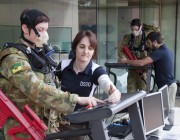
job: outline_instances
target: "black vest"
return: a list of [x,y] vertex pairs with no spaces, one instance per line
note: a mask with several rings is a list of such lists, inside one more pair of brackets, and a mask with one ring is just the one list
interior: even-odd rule
[[139,44],[138,48],[135,48],[133,47],[134,41],[135,36],[132,34],[131,33],[131,37],[128,43],[128,45],[130,49],[131,50],[136,51],[140,51],[141,52],[145,50],[146,48],[146,36],[144,31],[142,29],[142,36],[140,44]]
[[[49,57],[45,56],[45,54],[43,50],[39,48],[35,47],[34,49],[30,48],[27,48],[24,44],[12,43],[6,43],[3,48],[3,49],[11,47],[13,47],[19,50],[25,54],[28,58],[30,64],[33,71],[42,72],[40,73],[46,74],[50,73],[53,69],[53,68],[57,66],[57,64]],[[1,73],[0,76],[1,77],[2,77]]]

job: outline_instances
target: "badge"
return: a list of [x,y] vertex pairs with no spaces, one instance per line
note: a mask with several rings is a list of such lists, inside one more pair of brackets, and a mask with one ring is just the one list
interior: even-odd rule
[[23,68],[22,64],[20,63],[15,63],[17,64],[13,64],[11,67],[11,70],[13,74],[14,74],[22,70]]

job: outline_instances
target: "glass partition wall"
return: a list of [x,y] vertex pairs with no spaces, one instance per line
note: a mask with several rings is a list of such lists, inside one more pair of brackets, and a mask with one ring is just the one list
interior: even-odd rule
[[99,58],[100,63],[104,65],[105,62],[116,62],[116,50],[117,46],[118,24],[118,15],[117,0],[99,0],[97,4],[98,4],[97,15],[97,33],[99,46],[99,52],[98,50],[100,57]]
[[172,1],[166,0],[157,0],[153,1],[145,0],[141,0],[140,5],[140,16],[144,23],[153,24],[159,26],[164,37],[164,42],[172,51],[175,57],[174,59],[175,73],[174,72],[175,79],[180,80],[180,72],[179,74],[180,63],[176,60],[179,60],[180,46],[179,37],[180,39],[180,18],[179,20],[180,14],[180,5],[178,0],[170,0]]
[[177,80],[180,80],[180,71],[179,73],[180,69],[180,62],[177,60],[180,60],[180,54],[179,56],[180,52],[180,1],[177,0],[177,5],[176,3],[177,8],[176,13],[177,13],[176,20],[177,18],[176,23],[176,25],[177,27],[175,35],[177,35],[175,45],[176,43],[175,55],[176,53],[176,58],[175,69],[176,67],[175,75]]
[[[175,60],[174,58],[175,64],[174,62],[175,70],[175,78],[178,79],[180,78],[177,74],[178,70],[176,66],[176,56],[178,56],[176,52],[175,51],[177,48],[178,47],[176,43],[177,43],[177,18],[176,20],[177,13],[176,0],[171,0],[173,1],[162,1],[162,12],[161,25],[163,36],[164,34],[165,43],[171,50],[174,54]],[[168,11],[170,12],[167,12]]]
[[[175,78],[180,81],[180,72],[179,74],[180,63],[176,60],[179,60],[180,46],[179,37],[180,39],[180,9],[180,2],[177,0],[155,0],[151,1],[147,0],[67,0],[47,0],[39,1],[33,0],[29,1],[9,0],[4,0],[0,2],[0,6],[1,12],[6,11],[6,15],[0,14],[1,19],[0,22],[0,41],[1,49],[4,42],[11,42],[15,41],[19,38],[20,34],[20,25],[19,18],[20,14],[24,9],[29,8],[36,8],[45,12],[50,18],[50,26],[49,30],[50,42],[53,45],[58,45],[64,50],[70,50],[72,40],[78,31],[81,30],[88,29],[94,32],[97,36],[98,50],[96,62],[101,65],[105,68],[104,63],[107,62],[117,62],[117,47],[121,42],[125,34],[131,33],[129,22],[134,18],[140,18],[143,23],[152,24],[156,25],[160,27],[165,39],[165,42],[167,45],[173,52],[175,56]],[[114,69],[113,72],[117,74],[117,86],[121,91],[125,92],[127,71],[120,69]],[[112,76],[110,77],[114,80]]]
[[21,32],[20,23],[20,15],[23,10],[28,8],[31,9],[38,9],[42,11],[48,15],[50,19],[48,32],[50,38],[49,42],[53,45],[59,46],[60,49],[64,51],[68,51],[69,52],[71,45],[71,43],[72,39],[77,32],[78,30],[78,0],[72,0],[67,2],[66,0],[54,0],[48,1],[50,0],[39,1],[33,0],[29,1],[9,0],[4,0],[0,1],[0,12],[6,11],[6,14],[0,14],[0,48],[2,48],[2,47],[5,42],[13,42],[17,41],[20,36]]
[[[119,39],[119,28],[118,7],[118,1],[116,0],[97,0],[97,30],[98,48],[98,63],[106,69],[105,65],[104,67],[105,62],[111,62],[116,63],[117,61],[117,50]],[[111,71],[115,73],[117,77],[123,74],[124,72],[123,70],[117,69],[111,69],[113,70]],[[122,92],[122,89],[120,85],[122,83],[117,82],[117,86]],[[110,77],[113,82],[114,80],[114,78],[111,74]],[[101,90],[99,90],[100,92],[101,94]]]
[[[139,18],[139,0],[131,2],[132,1],[124,0],[97,0],[97,34],[99,50],[98,53],[99,57],[98,58],[98,63],[102,65],[103,67],[105,62],[114,63],[116,63],[118,59],[117,52],[117,48],[120,44],[125,34],[127,34],[131,33],[130,27],[130,23],[129,22],[134,18]],[[111,69],[111,70],[117,77],[117,81],[116,85],[118,89],[122,92],[127,92],[127,70],[123,69]],[[115,80],[114,79],[113,75],[109,75],[113,82]]]

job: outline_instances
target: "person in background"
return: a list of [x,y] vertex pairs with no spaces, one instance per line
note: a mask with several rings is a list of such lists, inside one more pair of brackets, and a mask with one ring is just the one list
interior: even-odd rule
[[[93,97],[80,97],[79,95],[70,93],[56,88],[53,82],[51,68],[52,64],[46,57],[43,51],[43,44],[47,42],[49,38],[47,30],[48,30],[49,17],[42,12],[38,10],[34,9],[27,9],[22,12],[20,17],[21,25],[21,36],[19,40],[15,43],[7,43],[4,47],[0,52],[0,88],[17,107],[21,111],[23,111],[24,104],[28,104],[36,113],[42,120],[45,114],[41,111],[43,107],[54,110],[58,112],[65,113],[69,113],[73,112],[76,105],[79,104],[83,105],[87,105],[91,104],[93,106],[97,105],[97,103],[102,103],[104,102]],[[13,119],[8,119],[4,126],[4,134],[6,140],[11,140],[7,132],[10,128],[19,124]],[[16,137],[27,138],[29,137],[29,135],[21,134],[20,136],[16,134]],[[70,82],[69,84],[74,84]]]
[[[134,55],[137,59],[141,59],[147,57],[149,53],[152,50],[148,50],[145,43],[146,41],[146,36],[147,34],[143,29],[140,19],[136,19],[138,18],[131,20],[130,27],[133,33],[125,35],[119,47],[118,48],[118,58],[119,56],[118,62],[121,62],[121,60],[128,59],[127,55],[123,53],[123,49],[126,45],[128,47],[132,55]],[[128,69],[127,88],[127,92],[134,92],[138,90],[145,90],[146,92],[147,82],[147,70],[143,70],[142,73],[138,73],[137,70]]]
[[[70,92],[78,94],[81,97],[93,97],[93,95],[98,85],[102,88],[105,93],[109,95],[108,100],[110,102],[114,103],[120,100],[121,96],[120,92],[115,86],[112,82],[104,69],[99,65],[95,63],[94,63],[92,59],[96,57],[97,46],[97,42],[95,34],[88,30],[84,30],[86,31],[80,31],[75,37],[72,43],[72,51],[74,55],[74,59],[63,60],[60,62],[56,69],[56,74],[55,74],[58,78],[60,82],[60,86],[61,90]],[[71,138],[67,140],[84,140],[89,138],[87,137],[79,137],[77,138]],[[72,125],[66,125],[67,129],[74,129],[79,126],[75,125],[70,124]],[[84,106],[78,105],[76,105],[75,110],[75,111],[82,108]],[[65,125],[60,127],[60,129],[62,129],[61,127],[65,127]]]
[[154,65],[155,77],[155,81],[157,85],[158,89],[164,86],[164,85],[168,85],[168,91],[169,95],[170,107],[171,108],[175,106],[175,99],[177,90],[177,86],[176,81],[174,78],[174,58],[172,53],[168,47],[163,43],[163,39],[161,34],[159,33],[161,32],[152,32],[150,33],[149,33],[146,39],[147,41],[147,47],[149,47],[152,51],[149,56],[139,60],[129,60],[125,59],[121,60],[121,63],[125,63],[129,65],[138,66],[144,66],[144,65],[153,63]]

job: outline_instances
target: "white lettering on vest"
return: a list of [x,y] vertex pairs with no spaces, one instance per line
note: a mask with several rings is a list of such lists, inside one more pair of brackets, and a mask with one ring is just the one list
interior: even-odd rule
[[81,81],[80,84],[80,86],[85,87],[90,87],[91,86],[91,82],[85,82]]

